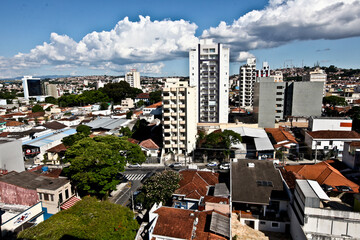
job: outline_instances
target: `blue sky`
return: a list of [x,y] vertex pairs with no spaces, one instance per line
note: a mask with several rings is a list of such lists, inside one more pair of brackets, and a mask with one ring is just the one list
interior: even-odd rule
[[256,56],[260,67],[261,61],[268,61],[273,69],[288,66],[312,66],[317,62],[325,66],[333,65],[350,68],[360,68],[360,2],[356,0],[300,0],[240,1],[236,0],[210,1],[135,0],[131,1],[86,1],[78,0],[46,1],[36,0],[32,1],[0,0],[0,78],[25,75],[68,74],[79,75],[96,74],[121,75],[129,69],[135,67],[144,75],[161,76],[188,75],[187,50],[201,38],[211,38],[230,47],[231,51],[230,73],[237,73],[240,66],[248,56]]

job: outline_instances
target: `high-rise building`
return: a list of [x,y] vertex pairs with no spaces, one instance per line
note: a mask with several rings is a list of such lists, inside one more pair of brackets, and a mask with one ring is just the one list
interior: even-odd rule
[[191,86],[197,87],[197,118],[199,123],[227,123],[229,111],[228,109],[229,93],[228,91],[229,87],[229,48],[225,48],[221,43],[215,44],[209,39],[202,39],[196,47],[190,50],[189,57],[189,63],[190,85]]
[[51,96],[55,98],[59,98],[60,94],[59,95],[59,90],[56,86],[55,84],[51,84],[47,83],[48,84],[45,84],[46,95],[47,95]]
[[254,92],[254,109],[255,117],[257,118],[259,127],[273,127],[276,121],[284,120],[286,116],[301,117],[320,116],[322,107],[322,98],[323,82],[275,82],[273,77],[266,77],[264,78],[259,78],[259,82],[255,83]]
[[135,70],[137,69],[131,69],[130,72],[126,73],[125,77],[125,81],[129,83],[131,87],[141,89],[140,78],[140,73]]
[[247,108],[252,107],[253,105],[253,91],[254,85],[256,81],[256,58],[248,58],[246,64],[240,67],[239,82],[239,103],[240,107]]
[[302,77],[302,81],[318,82],[322,82],[324,86],[323,87],[323,97],[325,94],[325,90],[326,92],[325,85],[327,79],[327,75],[325,71],[319,68],[316,68],[314,71],[310,72]]
[[267,61],[262,63],[262,68],[258,70],[256,68],[256,58],[248,58],[246,64],[240,67],[239,76],[239,99],[240,107],[250,109],[253,107],[254,97],[254,86],[256,82],[258,77],[269,77],[270,75],[270,67]]
[[40,78],[34,78],[31,76],[25,76],[22,78],[22,82],[24,93],[24,97],[27,101],[31,97],[41,96],[43,95],[43,91]]
[[190,153],[195,147],[197,130],[196,111],[196,87],[189,87],[187,81],[181,81],[177,78],[170,78],[165,81],[165,86],[163,90],[163,123],[164,145],[165,152],[172,152],[178,154]]

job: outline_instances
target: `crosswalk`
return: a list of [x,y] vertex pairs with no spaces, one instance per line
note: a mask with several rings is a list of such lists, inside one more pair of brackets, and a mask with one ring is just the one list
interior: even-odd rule
[[147,175],[145,174],[137,174],[133,173],[135,174],[124,174],[124,177],[129,181],[136,181],[136,180],[140,181]]

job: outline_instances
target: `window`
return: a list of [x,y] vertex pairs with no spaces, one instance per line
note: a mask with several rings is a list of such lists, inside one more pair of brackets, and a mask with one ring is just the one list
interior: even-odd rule
[[316,141],[316,145],[319,146],[321,146],[321,142]]
[[53,201],[54,201],[54,195],[52,194],[50,194],[50,200]]
[[282,95],[282,92],[277,92],[276,95]]
[[333,141],[331,139],[329,142],[329,145],[333,145]]
[[267,223],[264,221],[260,221],[260,225],[265,225]]
[[282,89],[284,87],[280,86],[277,86],[277,89]]
[[39,199],[42,200],[42,193],[39,193]]
[[279,223],[275,222],[272,222],[271,227],[274,228],[279,228],[280,226],[279,227]]
[[62,203],[63,201],[63,197],[61,191],[59,194],[59,202]]
[[284,99],[280,98],[276,98],[276,101],[282,101]]
[[44,193],[44,199],[45,201],[49,201],[49,194]]
[[69,190],[67,188],[65,191],[65,198],[68,199],[69,197]]
[[211,53],[215,53],[215,48],[210,48],[209,51]]

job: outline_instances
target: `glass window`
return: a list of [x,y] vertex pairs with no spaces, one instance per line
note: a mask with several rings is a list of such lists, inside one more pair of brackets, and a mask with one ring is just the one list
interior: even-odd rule
[[274,228],[279,228],[279,223],[275,222],[272,222],[271,227]]
[[42,193],[39,193],[39,199],[42,200]]
[[54,201],[54,195],[52,193],[50,196],[50,200],[53,201]]
[[67,188],[65,191],[65,198],[68,199],[69,197],[69,190]]
[[49,201],[49,194],[44,193],[44,199],[45,201]]
[[63,197],[61,191],[59,194],[59,202],[62,203],[63,201]]

